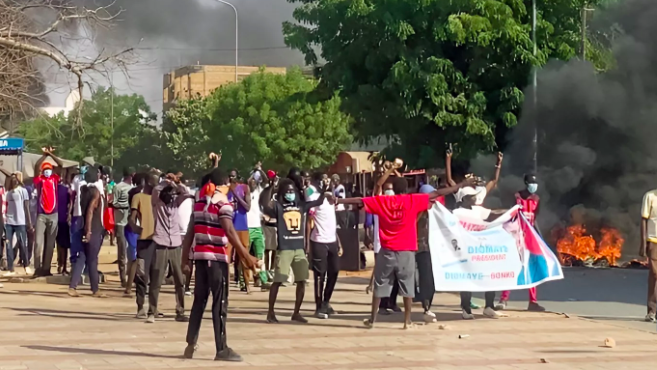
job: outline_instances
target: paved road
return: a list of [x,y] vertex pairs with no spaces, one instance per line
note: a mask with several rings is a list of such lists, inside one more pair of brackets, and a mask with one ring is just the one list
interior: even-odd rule
[[[538,297],[541,304],[551,311],[570,313],[597,320],[609,321],[610,323],[642,330],[657,332],[657,325],[642,322],[646,312],[647,280],[648,270],[623,269],[564,268],[565,279],[558,281],[547,283],[538,287]],[[511,307],[524,307],[527,301],[527,291],[518,291],[511,294]]]

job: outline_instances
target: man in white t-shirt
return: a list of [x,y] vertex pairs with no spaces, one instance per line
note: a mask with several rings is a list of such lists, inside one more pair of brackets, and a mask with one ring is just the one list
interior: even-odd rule
[[[310,210],[309,214],[314,222],[310,236],[310,246],[312,258],[312,267],[314,274],[314,288],[316,308],[315,316],[324,319],[335,313],[330,304],[330,300],[337,281],[339,270],[339,258],[342,252],[337,235],[337,226],[335,202],[335,195],[327,193],[323,204]],[[315,189],[322,189],[322,174],[317,174],[312,177]],[[308,201],[313,201],[319,198],[319,191],[309,195]]]
[[[481,192],[481,188],[467,187],[462,187],[455,195],[457,203],[457,208],[452,211],[460,220],[465,221],[469,220],[474,223],[479,223],[487,221],[492,221],[506,212],[506,210],[493,210],[477,205],[477,197]],[[485,292],[485,308],[483,312],[484,316],[491,318],[499,318],[505,316],[494,310],[495,292]],[[472,292],[460,292],[461,299],[462,317],[466,320],[474,319],[472,312],[471,304]]]
[[[251,207],[247,213],[247,222],[251,246],[245,246],[247,248],[252,247],[256,257],[264,263],[265,243],[261,222],[262,214],[259,201],[262,190],[256,178],[253,174],[248,180],[248,184],[250,192]],[[254,286],[256,287],[260,286],[263,291],[269,290],[268,276],[265,268],[258,273],[254,269],[253,273],[254,279]],[[260,178],[263,178],[261,172],[255,170],[254,174],[260,174]]]

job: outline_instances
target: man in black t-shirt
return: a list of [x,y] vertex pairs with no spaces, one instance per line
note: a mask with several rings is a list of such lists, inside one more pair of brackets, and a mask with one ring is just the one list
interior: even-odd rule
[[275,303],[280,285],[287,281],[291,269],[296,282],[296,295],[295,308],[291,320],[303,323],[307,323],[306,319],[302,317],[299,311],[305,294],[305,281],[307,280],[309,267],[305,239],[305,221],[309,210],[320,205],[324,202],[324,192],[328,189],[323,189],[318,200],[307,202],[299,196],[300,192],[291,179],[284,179],[280,181],[276,203],[264,201],[271,198],[272,187],[263,190],[268,194],[261,197],[263,212],[277,221],[277,231],[278,247],[274,280],[270,290],[267,323],[278,323],[274,310]]

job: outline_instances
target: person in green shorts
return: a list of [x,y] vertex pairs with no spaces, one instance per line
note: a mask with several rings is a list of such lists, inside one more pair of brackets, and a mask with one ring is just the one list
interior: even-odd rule
[[324,192],[328,189],[322,189],[320,196],[317,200],[306,202],[301,195],[303,189],[298,189],[294,181],[286,178],[280,181],[276,202],[268,202],[263,200],[271,198],[271,187],[265,190],[270,193],[262,197],[263,202],[261,204],[263,212],[277,221],[277,228],[278,250],[276,255],[274,280],[270,290],[267,323],[278,323],[274,310],[275,303],[280,285],[286,282],[291,271],[294,275],[296,284],[296,299],[292,320],[303,323],[307,323],[306,319],[302,317],[299,311],[305,294],[305,283],[309,274],[309,264],[307,258],[305,229],[307,213],[312,208],[322,205],[325,199]]
[[[259,205],[259,201],[262,190],[258,184],[255,177],[251,176],[248,181],[248,185],[250,189],[251,205],[250,209],[247,214],[247,221],[249,232],[250,243],[255,257],[264,262],[265,244],[261,223],[262,212]],[[254,272],[254,286],[256,287],[260,286],[264,292],[269,289],[268,278],[266,270],[264,268],[258,273]]]

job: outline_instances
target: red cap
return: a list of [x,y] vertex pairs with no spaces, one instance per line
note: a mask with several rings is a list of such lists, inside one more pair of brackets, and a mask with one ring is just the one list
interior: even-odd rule
[[44,162],[41,166],[41,169],[42,171],[46,169],[53,169],[53,165],[52,164],[48,162]]
[[267,173],[267,177],[270,179],[274,179],[276,176],[276,172],[272,170],[268,170]]

